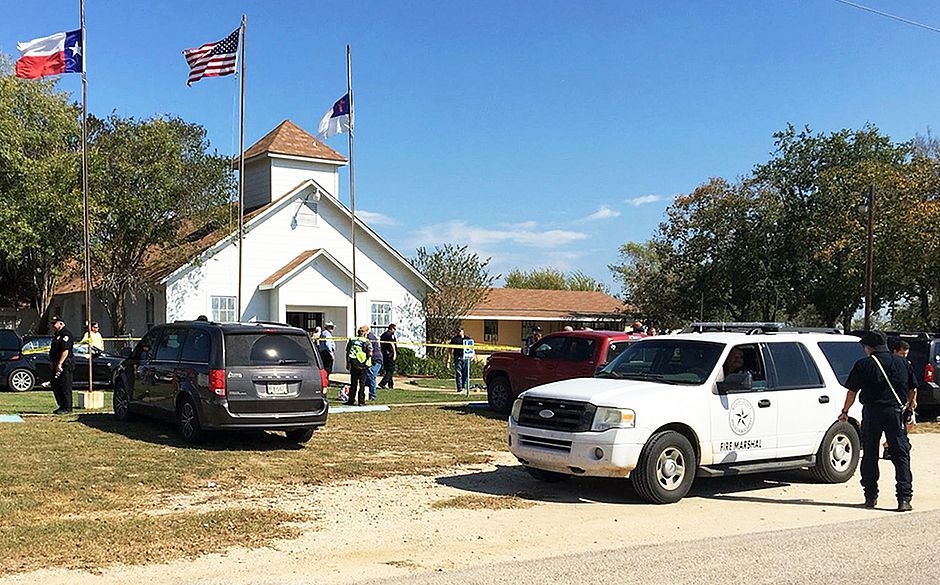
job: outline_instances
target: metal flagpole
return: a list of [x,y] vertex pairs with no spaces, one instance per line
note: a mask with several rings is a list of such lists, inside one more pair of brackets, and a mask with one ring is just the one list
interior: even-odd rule
[[84,297],[86,321],[86,330],[89,342],[88,349],[88,371],[89,391],[93,390],[93,370],[91,344],[91,324],[92,320],[91,303],[91,262],[90,239],[90,220],[88,186],[87,143],[87,132],[86,57],[87,47],[85,36],[85,13],[84,0],[80,0],[80,9],[82,65],[81,81],[82,85],[82,180],[83,206],[84,238],[84,270],[85,290]]
[[350,45],[347,45],[347,93],[349,97],[349,112],[348,135],[349,159],[350,164],[349,172],[351,214],[352,276],[353,329],[357,332],[359,325],[357,316],[356,285],[356,224],[353,151],[354,117],[354,104],[352,87],[351,82],[351,50]]
[[238,195],[238,276],[237,309],[236,320],[241,321],[242,317],[243,254],[243,227],[244,205],[244,138],[245,116],[245,80],[246,26],[246,15],[243,14],[241,23],[240,80],[240,126],[239,149],[239,172]]

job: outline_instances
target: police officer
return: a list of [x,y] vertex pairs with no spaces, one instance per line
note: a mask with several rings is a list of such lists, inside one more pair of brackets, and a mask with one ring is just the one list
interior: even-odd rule
[[854,365],[845,384],[848,390],[839,420],[846,421],[849,409],[860,391],[859,400],[863,406],[861,429],[862,460],[861,465],[861,483],[864,492],[866,508],[874,508],[877,504],[879,472],[879,446],[882,433],[884,433],[895,469],[896,491],[899,512],[912,511],[912,477],[910,465],[910,443],[903,418],[904,407],[915,407],[917,383],[910,363],[905,359],[889,352],[884,333],[877,331],[869,331],[860,340],[868,357],[858,360]]
[[51,385],[58,407],[53,413],[63,415],[72,413],[72,386],[74,366],[74,355],[73,351],[74,337],[66,327],[61,317],[55,315],[52,319],[54,334],[49,351],[50,366],[53,371],[53,378]]

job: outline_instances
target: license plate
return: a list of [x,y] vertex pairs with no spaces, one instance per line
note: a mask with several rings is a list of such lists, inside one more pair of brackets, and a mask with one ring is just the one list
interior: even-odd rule
[[266,388],[267,394],[272,395],[284,395],[288,394],[288,388],[286,383],[275,383],[273,384],[269,383]]

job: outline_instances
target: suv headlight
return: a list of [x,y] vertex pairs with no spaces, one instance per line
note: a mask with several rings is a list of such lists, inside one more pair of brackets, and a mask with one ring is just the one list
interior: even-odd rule
[[522,399],[517,397],[514,401],[511,411],[511,419],[518,422],[522,406]]
[[591,431],[604,431],[613,428],[633,428],[635,425],[635,412],[631,409],[604,407],[597,407],[591,427]]

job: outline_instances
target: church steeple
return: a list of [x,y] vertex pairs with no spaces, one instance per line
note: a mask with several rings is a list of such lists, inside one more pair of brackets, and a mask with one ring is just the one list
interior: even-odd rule
[[246,211],[265,205],[304,180],[311,178],[331,191],[334,196],[338,196],[338,169],[348,163],[346,158],[305,131],[290,120],[285,120],[245,151],[245,207]]

